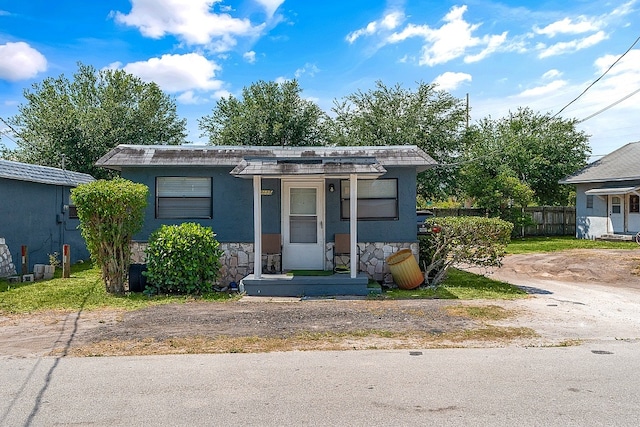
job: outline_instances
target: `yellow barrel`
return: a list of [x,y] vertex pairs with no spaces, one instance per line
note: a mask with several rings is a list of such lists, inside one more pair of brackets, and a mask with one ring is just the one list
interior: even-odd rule
[[424,280],[424,277],[410,249],[403,249],[386,258],[386,261],[389,266],[394,281],[400,289],[406,289],[408,290],[416,288],[422,284]]

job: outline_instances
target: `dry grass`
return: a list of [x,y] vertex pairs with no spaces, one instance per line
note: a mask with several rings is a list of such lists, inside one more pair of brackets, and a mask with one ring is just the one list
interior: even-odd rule
[[475,347],[498,343],[505,344],[513,341],[538,337],[534,331],[528,328],[501,327],[488,325],[484,325],[480,328],[442,333],[429,333],[418,331],[393,332],[380,330],[367,330],[345,333],[304,333],[291,337],[234,337],[222,336],[214,338],[198,337],[173,338],[161,341],[150,339],[131,341],[109,340],[73,348],[67,352],[67,356],[119,356],[142,355],[246,353],[280,352],[287,351],[330,351],[376,349],[439,348],[458,347]]
[[496,305],[477,306],[475,305],[457,305],[453,306],[448,306],[443,309],[450,315],[479,320],[502,320],[516,316],[517,312],[514,310],[508,310]]

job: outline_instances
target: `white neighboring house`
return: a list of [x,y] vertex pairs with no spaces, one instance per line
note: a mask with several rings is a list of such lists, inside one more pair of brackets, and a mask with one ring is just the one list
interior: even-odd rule
[[561,184],[571,184],[576,186],[576,238],[592,239],[614,235],[618,236],[631,235],[640,232],[640,141],[628,144],[594,162],[572,175],[560,181]]

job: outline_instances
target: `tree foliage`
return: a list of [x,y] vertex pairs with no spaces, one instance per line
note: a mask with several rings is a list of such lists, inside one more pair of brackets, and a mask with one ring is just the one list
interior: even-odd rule
[[132,236],[142,228],[147,201],[148,189],[144,184],[137,184],[121,178],[117,178],[113,180],[99,180],[86,184],[81,185],[71,191],[71,198],[77,209],[82,235],[85,239],[92,258],[101,269],[102,277],[108,293],[123,294],[127,280],[131,254],[130,247]]
[[428,285],[437,286],[446,278],[447,271],[450,267],[462,264],[485,267],[500,266],[512,233],[513,224],[497,218],[473,217],[444,217],[426,219],[425,226],[432,232],[427,236],[421,236],[420,243],[420,258],[424,260],[426,265],[425,278]]
[[71,80],[62,75],[56,78],[48,78],[23,92],[27,102],[18,107],[19,113],[9,120],[17,131],[17,149],[14,157],[23,162],[58,167],[62,166],[60,157],[64,155],[65,168],[90,174],[97,178],[105,178],[109,172],[94,166],[95,161],[118,144],[181,144],[186,138],[186,120],[177,118],[175,102],[161,91],[155,83],[146,83],[122,70],[97,70],[91,66],[81,64]]
[[220,259],[222,252],[211,228],[194,223],[183,223],[179,225],[163,225],[150,235],[147,250],[147,270],[145,274],[149,283],[145,292],[153,294],[175,293],[180,294],[200,294],[212,291],[213,286],[221,267]]
[[203,131],[202,136],[208,136],[210,144],[215,145],[291,146],[315,146],[327,144],[328,117],[315,103],[301,97],[302,90],[295,79],[281,83],[260,81],[242,89],[242,100],[232,96],[220,98],[210,116],[203,116],[199,121],[199,128]]
[[469,197],[474,198],[479,206],[495,210],[501,206],[511,204],[525,206],[532,202],[541,205],[568,205],[571,189],[558,183],[559,180],[585,166],[591,151],[588,142],[588,136],[575,128],[576,120],[569,120],[535,112],[528,108],[521,108],[498,120],[484,119],[472,127],[467,136],[467,144],[463,157],[464,161],[460,174],[463,191]]
[[[415,91],[403,88],[399,83],[390,87],[378,80],[374,88],[365,92],[359,90],[334,103],[333,112],[335,113],[333,139],[337,145],[364,145],[368,146],[387,145],[416,145],[440,163],[447,164],[457,157],[462,146],[464,129],[467,117],[464,102],[445,91],[438,90],[435,84],[419,83]],[[447,196],[455,185],[455,171],[445,168],[437,168],[422,173],[418,178],[418,193],[427,199],[439,199]]]

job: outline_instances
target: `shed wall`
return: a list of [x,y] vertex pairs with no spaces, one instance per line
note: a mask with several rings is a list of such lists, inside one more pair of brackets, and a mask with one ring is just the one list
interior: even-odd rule
[[0,178],[0,194],[2,199],[0,205],[0,237],[4,237],[16,267],[20,271],[21,255],[21,246],[26,245],[28,249],[29,263],[29,271],[33,272],[33,264],[49,264],[49,254],[56,252],[62,255],[62,244],[69,244],[71,248],[71,263],[89,259],[89,253],[84,239],[79,229],[79,219],[69,219],[69,211],[63,207],[70,204],[70,187],[52,185]]

